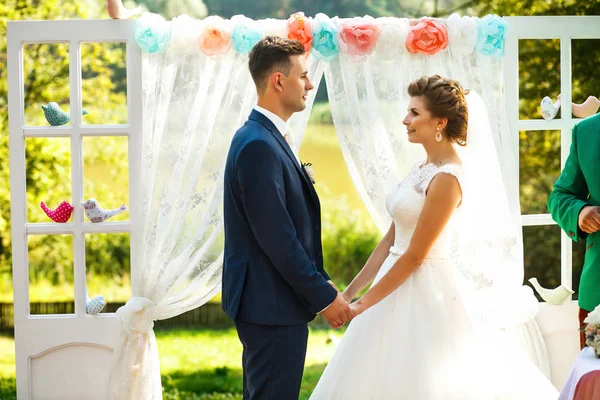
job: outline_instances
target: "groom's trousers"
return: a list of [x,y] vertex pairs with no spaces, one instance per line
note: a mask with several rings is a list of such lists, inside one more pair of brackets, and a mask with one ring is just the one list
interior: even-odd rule
[[287,326],[274,326],[260,325],[239,321],[235,321],[237,332],[243,347],[242,363],[243,369],[243,400],[298,400],[305,360],[308,335],[308,328],[306,324]]

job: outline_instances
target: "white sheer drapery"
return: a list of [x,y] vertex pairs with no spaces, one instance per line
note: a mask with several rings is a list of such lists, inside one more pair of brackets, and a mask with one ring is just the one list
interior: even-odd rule
[[[401,42],[395,45],[388,43],[387,47],[378,47],[365,59],[358,61],[341,51],[336,59],[325,65],[325,76],[333,120],[345,160],[351,176],[363,201],[381,232],[386,232],[392,220],[385,209],[385,199],[391,188],[403,178],[417,160],[424,159],[425,155],[421,147],[410,145],[403,122],[409,99],[407,88],[409,83],[422,76],[437,74],[457,80],[466,88],[473,90],[481,96],[487,109],[499,159],[501,163],[505,189],[509,195],[510,210],[516,228],[520,233],[520,215],[517,178],[509,131],[507,127],[503,102],[503,64],[501,60],[475,52],[465,55],[465,51],[451,47],[434,55],[412,54],[408,53]],[[545,345],[535,321],[531,320],[518,329],[518,335],[525,350],[544,373],[549,377],[549,364]],[[382,26],[389,23],[399,28],[395,32],[409,31],[409,20],[397,18],[381,18],[376,21]],[[334,20],[338,27],[346,20]],[[522,256],[520,267],[523,271]]]
[[[110,376],[109,391],[111,399],[163,399],[157,346],[152,321],[170,318],[202,305],[220,291],[223,247],[222,180],[226,157],[233,134],[246,120],[256,101],[256,90],[248,70],[248,55],[231,52],[215,60],[173,41],[164,53],[143,53],[143,141],[141,174],[142,190],[132,201],[132,212],[141,230],[131,237],[134,263],[131,267],[133,297],[116,313],[124,328],[122,339],[114,353]],[[309,94],[307,111],[297,114],[289,122],[299,141],[306,126],[316,89]],[[322,63],[309,57],[309,76],[316,84],[320,81],[323,71]],[[172,21],[173,29],[194,29],[195,21],[186,17]],[[285,21],[262,21],[266,31],[285,25]]]

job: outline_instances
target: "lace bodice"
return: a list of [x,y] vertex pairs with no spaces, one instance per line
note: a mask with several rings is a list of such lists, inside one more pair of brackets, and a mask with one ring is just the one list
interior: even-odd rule
[[[395,239],[394,248],[401,252],[407,249],[416,226],[425,202],[427,189],[433,177],[439,173],[453,174],[462,185],[462,170],[460,165],[454,164],[445,164],[439,167],[432,164],[425,164],[425,162],[420,162],[414,165],[407,177],[391,190],[386,199],[386,207],[395,224]],[[429,252],[428,258],[444,258],[448,257],[450,242],[455,229],[455,220],[460,212],[456,211]]]

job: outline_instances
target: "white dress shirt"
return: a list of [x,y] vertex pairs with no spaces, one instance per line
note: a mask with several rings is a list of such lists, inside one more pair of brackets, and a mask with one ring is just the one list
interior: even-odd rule
[[[278,116],[270,111],[256,105],[254,109],[269,119],[275,126],[280,133],[284,138],[289,145],[299,164],[301,165],[300,159],[295,149],[293,136],[292,136],[289,125]],[[287,137],[289,134],[289,138]]]

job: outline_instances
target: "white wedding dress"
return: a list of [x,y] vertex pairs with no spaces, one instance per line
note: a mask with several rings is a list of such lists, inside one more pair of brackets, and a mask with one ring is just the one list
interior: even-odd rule
[[[450,259],[451,238],[455,232],[460,213],[460,206],[432,248],[422,265],[395,291],[352,321],[311,396],[311,400],[382,400],[395,399],[418,400],[555,400],[559,393],[544,375],[527,359],[516,351],[501,350],[492,336],[476,335],[468,314],[463,304],[455,278],[454,265]],[[382,278],[408,246],[425,201],[427,186],[437,173],[446,173],[455,176],[461,184],[462,168],[452,163],[438,167],[431,164],[417,163],[409,174],[387,197],[386,207],[395,224],[395,242],[374,281]]]

